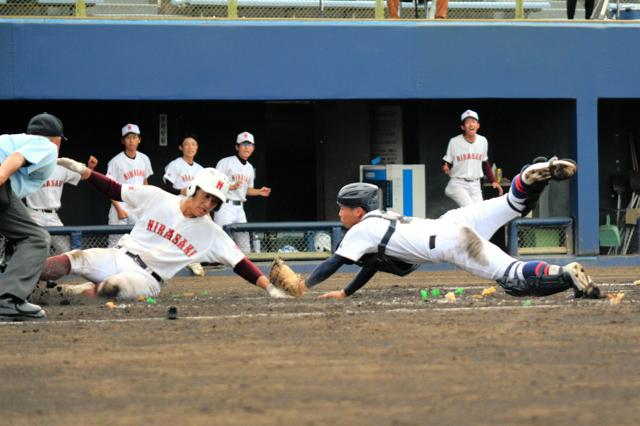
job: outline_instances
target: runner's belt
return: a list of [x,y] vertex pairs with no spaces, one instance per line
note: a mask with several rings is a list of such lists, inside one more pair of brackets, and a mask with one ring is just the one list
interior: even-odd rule
[[242,201],[234,200],[227,199],[226,202],[227,203],[229,203],[233,205],[238,205],[238,206],[243,204],[243,202]]
[[35,209],[35,208],[31,210],[47,213],[56,213],[57,211],[57,209]]
[[130,257],[140,266],[144,269],[151,274],[151,276],[155,279],[160,283],[162,283],[162,278],[150,268],[148,266],[141,258],[139,255],[133,253],[128,251],[124,251],[125,254]]
[[454,179],[458,179],[463,180],[469,182],[473,182],[478,180],[481,178],[469,178],[457,177],[453,177]]

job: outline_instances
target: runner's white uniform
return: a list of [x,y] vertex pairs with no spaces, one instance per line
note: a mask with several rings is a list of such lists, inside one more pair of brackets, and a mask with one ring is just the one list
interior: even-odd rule
[[[253,188],[255,173],[253,166],[247,161],[243,164],[238,157],[234,155],[221,159],[217,164],[215,168],[229,177],[231,185],[240,181],[240,186],[237,188],[228,192],[228,197],[227,202],[222,205],[219,211],[215,212],[214,217],[215,222],[221,227],[228,224],[239,223],[246,223],[247,221],[243,205],[246,200],[246,195],[249,188]],[[250,253],[250,242],[249,233],[235,233],[234,238],[238,245],[244,253]]]
[[[245,257],[230,237],[206,215],[198,218],[186,218],[180,208],[181,196],[174,195],[154,186],[126,186],[122,185],[122,198],[138,219],[131,233],[123,236],[119,242],[120,248],[101,248],[71,251],[67,254],[71,263],[71,272],[78,274],[95,283],[100,283],[111,277],[117,277],[120,288],[119,298],[134,298],[138,296],[155,296],[159,294],[162,283],[153,277],[152,272],[158,275],[163,282],[171,278],[181,269],[194,262],[207,262],[224,264],[233,267]],[[127,251],[140,257],[149,268],[145,269],[126,254]]]
[[450,178],[449,182],[445,190],[445,194],[456,202],[461,207],[474,203],[483,201],[480,182],[483,175],[482,162],[488,161],[488,142],[486,138],[480,135],[476,135],[476,140],[472,143],[467,142],[462,134],[450,139],[445,156],[442,159],[452,165],[449,174]]
[[[397,222],[395,231],[388,242],[385,253],[392,257],[409,263],[448,262],[483,278],[495,280],[502,278],[507,267],[516,260],[488,241],[497,229],[521,215],[508,206],[506,195],[461,208],[451,210],[438,219],[406,218]],[[378,247],[389,227],[389,220],[370,216],[391,215],[400,216],[391,212],[382,213],[379,209],[366,214],[360,222],[347,231],[335,254],[356,262],[365,254],[378,252]],[[434,236],[434,247],[430,248],[430,239]],[[476,247],[472,244],[482,244],[482,250]],[[472,253],[482,253],[474,257]],[[477,234],[484,239],[477,238]]]
[[[39,190],[25,197],[25,200],[30,217],[39,225],[44,227],[57,226],[64,226],[56,211],[61,207],[61,200],[64,184],[68,183],[72,185],[77,186],[80,180],[80,175],[60,166],[57,165],[52,175],[47,179]],[[67,252],[70,248],[68,237],[60,235],[58,236],[52,236],[52,247],[56,254]]]
[[165,168],[165,173],[162,179],[166,182],[171,182],[174,189],[179,190],[188,187],[191,182],[195,177],[203,168],[201,165],[194,161],[193,164],[188,164],[181,156],[168,164]]
[[[109,161],[106,175],[110,178],[124,185],[143,185],[145,180],[153,174],[151,163],[147,155],[138,151],[134,159],[129,158],[124,152],[120,152]],[[127,207],[126,203],[121,202],[120,205],[128,214],[128,218],[120,220],[114,207],[111,204],[108,217],[108,224],[113,225],[118,225],[135,224],[137,219],[134,213]],[[109,246],[115,246],[121,235],[109,235]]]

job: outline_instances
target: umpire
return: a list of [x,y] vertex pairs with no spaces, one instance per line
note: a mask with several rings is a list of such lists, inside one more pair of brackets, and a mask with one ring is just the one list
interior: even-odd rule
[[33,117],[29,122],[26,134],[0,135],[0,233],[6,237],[7,243],[5,250],[12,249],[12,255],[4,273],[0,278],[0,321],[12,321],[40,319],[45,318],[45,313],[40,306],[25,301],[37,284],[46,259],[49,253],[50,237],[46,230],[36,224],[30,216],[20,199],[38,190],[54,171],[57,163],[58,152],[62,139],[64,139],[62,122],[52,114],[43,113]]

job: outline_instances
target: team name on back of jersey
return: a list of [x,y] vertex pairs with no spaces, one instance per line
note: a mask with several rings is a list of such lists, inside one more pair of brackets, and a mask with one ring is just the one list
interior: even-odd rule
[[143,177],[144,179],[145,175],[144,170],[140,169],[134,169],[132,170],[127,172],[123,174],[123,176],[124,180],[128,180],[133,178],[136,177]]
[[180,175],[180,180],[184,182],[189,183],[194,179],[194,176],[192,175]]
[[188,240],[171,228],[155,220],[149,219],[148,221],[147,230],[157,234],[171,242],[179,249],[185,253],[189,257],[193,257],[197,252],[194,246],[188,242]]
[[47,180],[42,186],[42,188],[49,187],[61,187],[64,185],[64,181],[62,180]]
[[479,153],[468,153],[464,154],[456,155],[456,160],[458,161],[471,160],[482,160],[483,154]]

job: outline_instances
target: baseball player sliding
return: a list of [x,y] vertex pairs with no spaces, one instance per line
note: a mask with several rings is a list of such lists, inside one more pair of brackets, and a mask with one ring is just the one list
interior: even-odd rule
[[210,213],[218,208],[226,201],[229,184],[227,176],[212,168],[207,168],[201,171],[190,184],[184,197],[171,194],[157,187],[141,185],[123,185],[87,168],[83,164],[67,158],[60,158],[59,164],[79,174],[93,186],[111,199],[125,202],[138,218],[131,232],[120,239],[117,247],[77,250],[47,258],[41,280],[55,280],[70,273],[81,275],[90,282],[66,288],[69,292],[91,296],[117,297],[123,299],[158,295],[164,283],[189,264],[195,262],[215,262],[231,266],[235,272],[251,283],[265,290],[274,298],[285,295],[279,289],[275,288],[254,264],[248,260],[226,233],[211,220]]
[[508,255],[488,241],[497,229],[512,220],[528,213],[534,206],[550,179],[561,180],[571,177],[576,171],[575,161],[553,158],[538,158],[514,178],[508,194],[448,212],[436,220],[407,217],[379,210],[379,191],[376,186],[365,183],[355,183],[344,186],[338,193],[339,215],[342,223],[348,230],[334,255],[318,266],[305,280],[297,284],[303,289],[297,289],[299,294],[327,279],[343,264],[355,263],[363,268],[343,290],[326,293],[320,298],[343,298],[351,295],[367,283],[378,270],[404,276],[417,268],[417,264],[429,262],[449,262],[482,278],[496,280],[508,294],[516,296],[545,296],[573,288],[577,297],[599,297],[599,291],[579,263],[574,262],[564,266],[550,265],[542,261],[520,261]]
[[[67,183],[76,186],[80,180],[80,175],[64,168],[60,166],[57,166],[50,178],[46,180],[39,190],[34,193],[29,195],[24,199],[30,216],[37,224],[44,227],[59,226],[64,226],[57,213],[60,208],[63,189],[63,185]],[[70,248],[68,237],[64,236],[52,236],[52,247],[56,253],[68,252]],[[87,167],[93,170],[97,166],[98,160],[93,156],[91,156],[87,162]]]
[[503,189],[497,181],[488,160],[488,142],[486,138],[476,133],[480,127],[479,116],[475,111],[467,110],[461,114],[461,124],[462,134],[450,139],[446,153],[443,159],[442,171],[451,178],[445,189],[445,194],[460,206],[463,207],[483,200],[480,182],[484,172],[491,183],[492,187],[498,190],[499,195],[503,195]]
[[[267,187],[254,188],[254,168],[248,161],[249,157],[253,154],[255,147],[254,137],[251,133],[243,132],[237,136],[235,145],[236,155],[221,159],[216,165],[216,169],[229,176],[232,181],[230,185],[229,196],[225,203],[214,216],[215,222],[221,227],[228,224],[247,222],[246,215],[243,206],[247,196],[258,196],[269,197],[272,189]],[[250,239],[248,233],[237,233],[234,237],[238,245],[244,253],[250,253]]]

